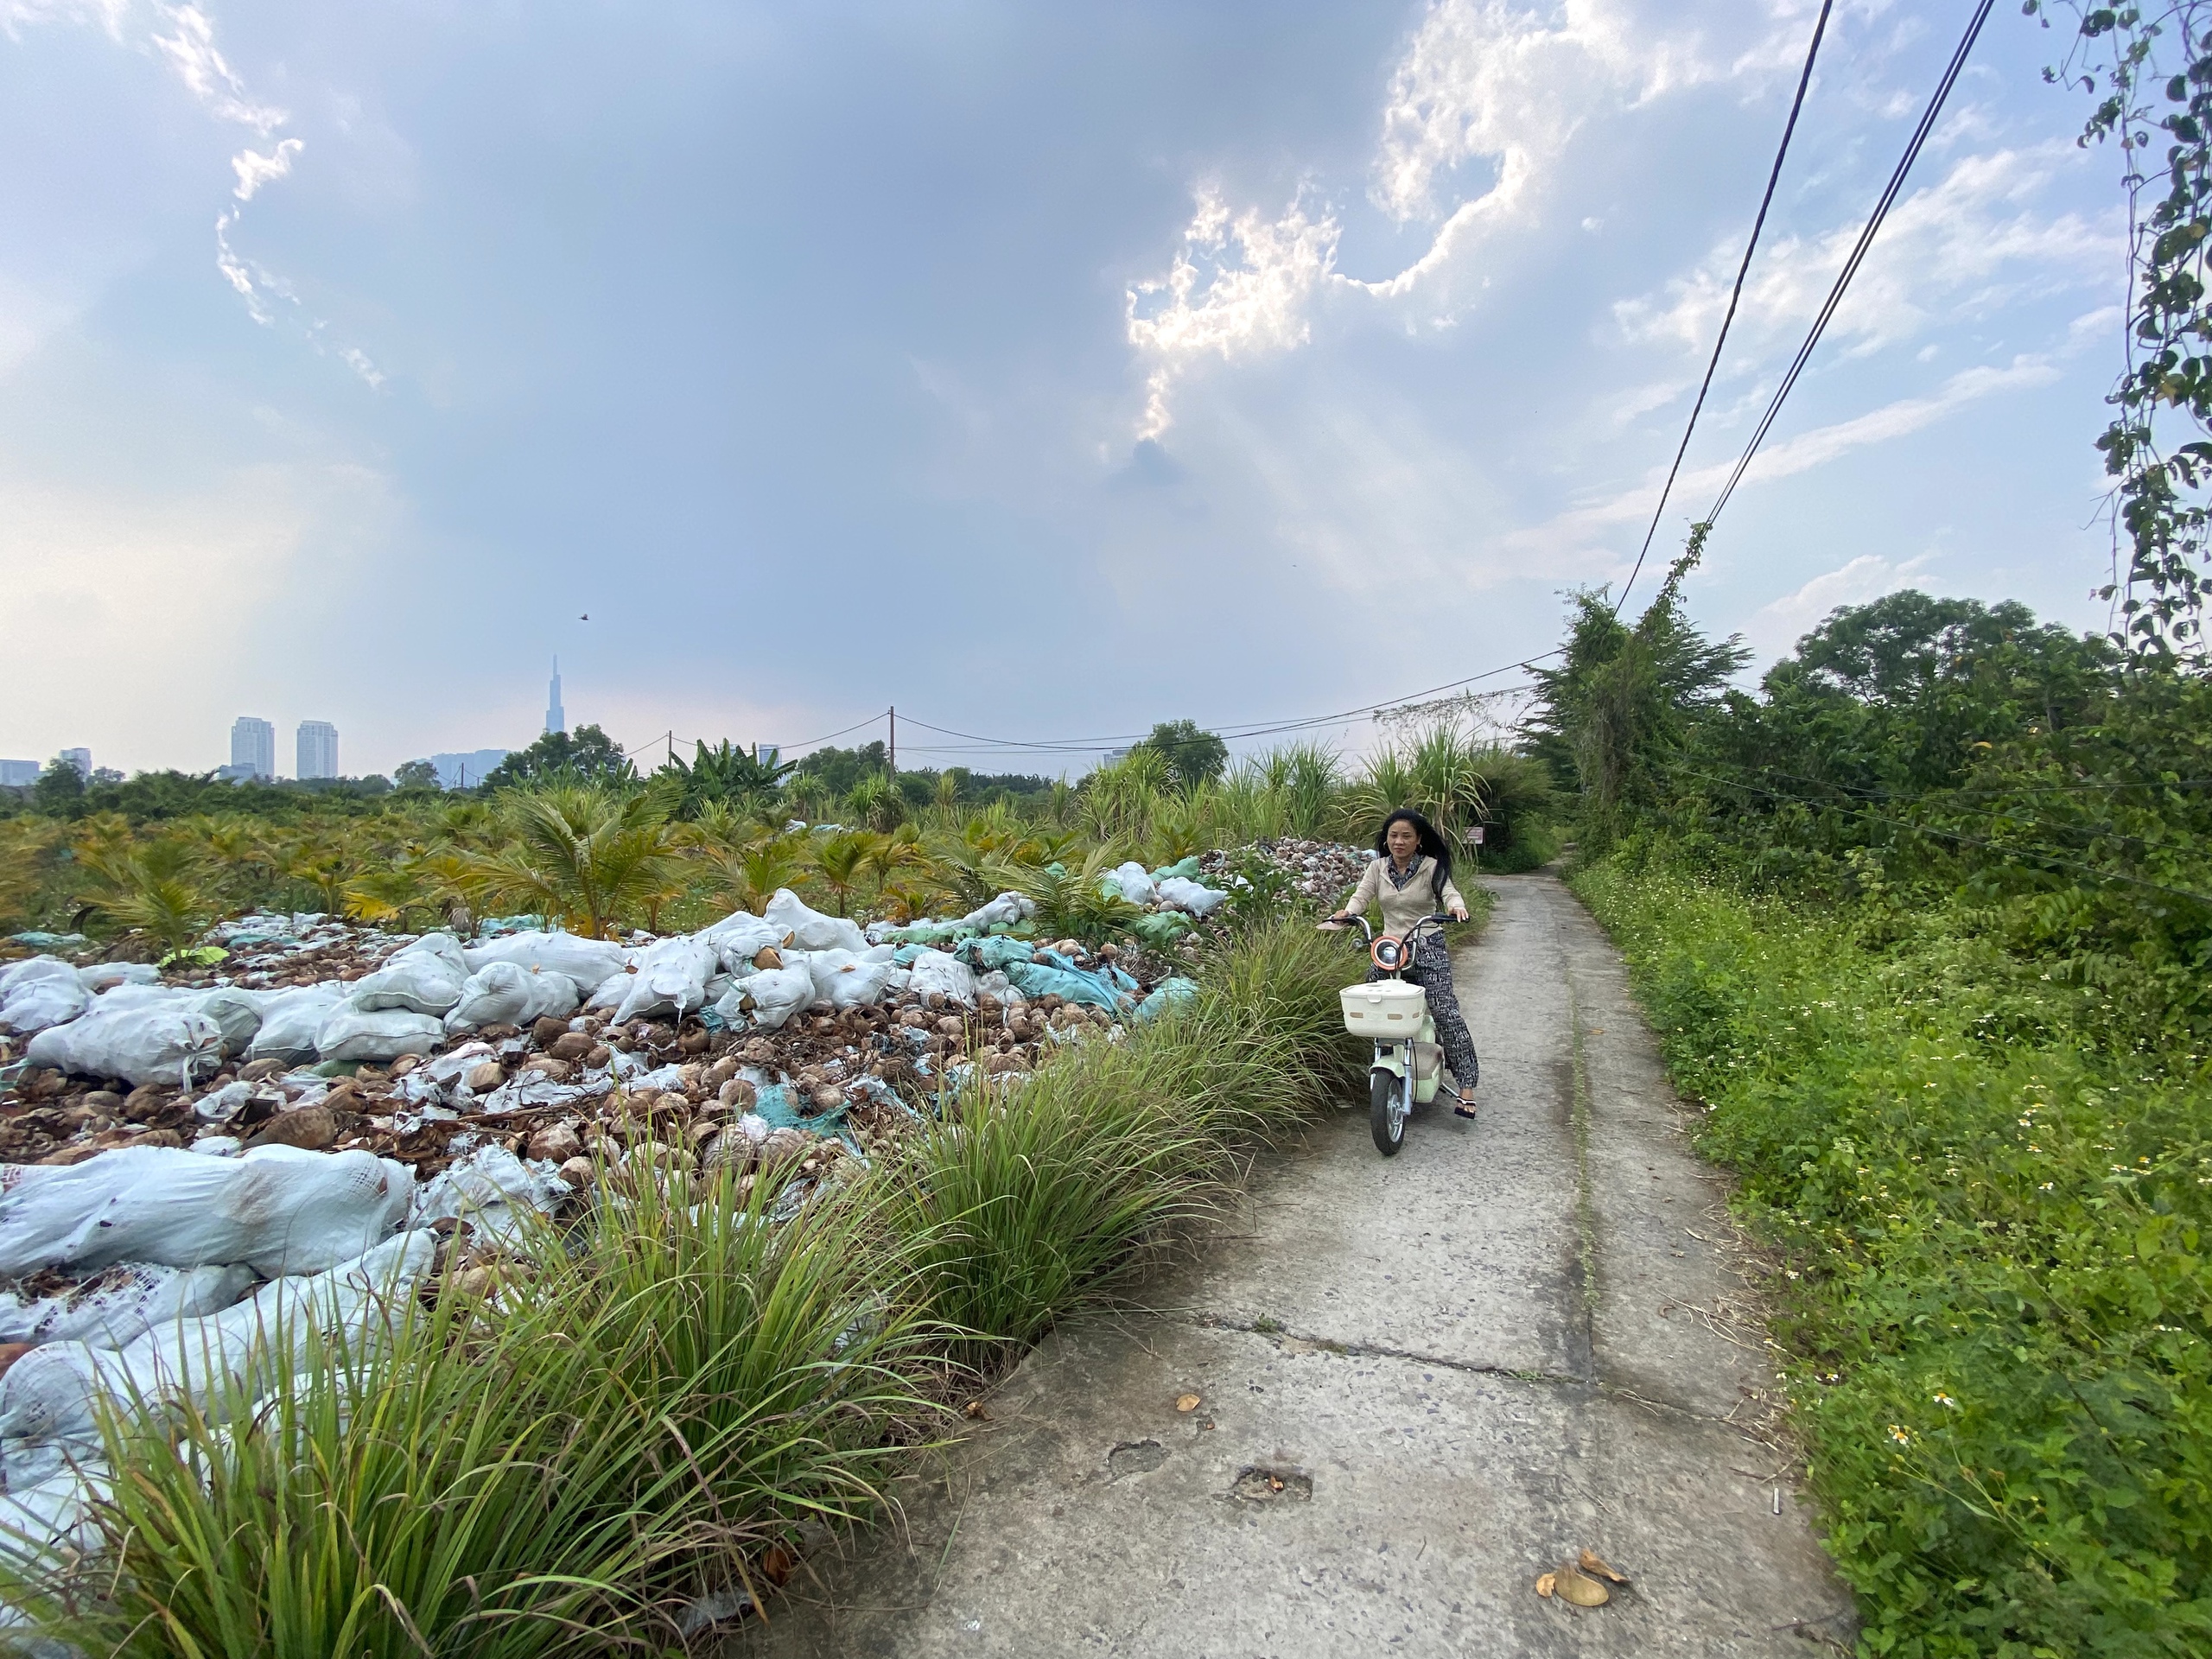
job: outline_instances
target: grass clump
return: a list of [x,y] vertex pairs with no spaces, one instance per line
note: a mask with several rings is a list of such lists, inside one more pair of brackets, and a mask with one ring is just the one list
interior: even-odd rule
[[2072,987],[2026,988],[1996,946],[1971,936],[1942,907],[1867,931],[1849,912],[1821,913],[1694,880],[1656,859],[1636,872],[1612,860],[1580,873],[1576,887],[1624,948],[1675,1078],[1709,1113],[1701,1147],[1740,1172],[1744,1202],[1789,1260],[1783,1338],[1834,1554],[1860,1595],[1864,1652],[1923,1659],[2090,1654],[2144,1659],[2212,1651],[2212,1277],[2202,1249],[2212,1220],[2212,1155],[2202,1057],[2180,1043],[2161,1052],[2101,1050]]

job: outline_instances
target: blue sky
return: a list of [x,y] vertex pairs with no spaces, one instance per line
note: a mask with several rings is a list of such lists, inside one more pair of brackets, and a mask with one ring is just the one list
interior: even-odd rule
[[[1325,714],[1482,671],[1554,644],[1565,590],[1624,575],[1695,390],[1811,29],[1812,4],[1675,0],[1376,4],[448,5],[0,0],[0,581],[9,596],[0,753],[36,759],[78,743],[118,767],[219,765],[235,715],[275,719],[284,770],[298,720],[335,722],[346,772],[535,736],[556,652],[569,714],[637,745],[658,734],[796,742],[899,705],[902,760],[1057,772],[1081,756],[968,748],[906,722],[1026,741]],[[2110,554],[2094,439],[2121,345],[2118,156],[2075,147],[2082,99],[2040,80],[2058,41],[2001,6],[1907,191],[1689,590],[1700,621],[1777,656],[1829,607],[1904,585],[2027,602],[2084,628]],[[1969,5],[1840,3],[1749,293],[1659,547],[1675,548],[1742,442],[1920,112]]]

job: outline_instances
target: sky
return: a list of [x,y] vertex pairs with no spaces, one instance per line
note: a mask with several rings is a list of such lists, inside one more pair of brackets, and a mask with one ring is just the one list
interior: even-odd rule
[[[41,760],[72,745],[121,770],[223,765],[236,715],[274,720],[284,772],[300,720],[334,722],[345,772],[536,737],[556,653],[568,715],[645,751],[661,736],[798,745],[899,709],[901,764],[1079,773],[1100,749],[1166,718],[1242,728],[1337,714],[1507,666],[1556,644],[1568,593],[1627,575],[1703,371],[1812,32],[1810,0],[1177,3],[586,4],[0,0],[0,755]],[[2101,629],[2111,546],[2094,437],[2120,357],[2125,242],[2116,154],[2075,145],[2087,100],[2042,79],[2063,41],[2000,5],[1907,188],[1686,590],[1696,621],[1773,661],[1830,609],[1901,587],[2024,603],[2069,626]],[[1710,504],[1917,121],[1972,6],[1840,0],[1714,387],[1654,548],[1663,561]],[[1307,732],[1355,753],[1378,740],[1365,715]]]

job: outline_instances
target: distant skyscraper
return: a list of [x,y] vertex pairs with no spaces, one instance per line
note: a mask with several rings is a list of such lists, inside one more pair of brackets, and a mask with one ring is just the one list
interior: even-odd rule
[[274,779],[276,729],[271,721],[252,716],[241,716],[234,721],[231,735],[231,772],[236,776],[263,780]]
[[556,656],[554,659],[544,728],[547,734],[565,733],[565,715],[561,699],[561,682]]
[[302,780],[339,778],[337,747],[338,734],[334,724],[318,721],[305,721],[298,725],[296,737],[296,777]]
[[93,771],[91,750],[86,747],[65,748],[60,752],[60,758],[73,766],[82,777],[89,780]]
[[511,753],[505,749],[492,748],[467,753],[439,753],[428,757],[438,772],[442,786],[448,789],[476,787]]
[[19,787],[35,783],[42,769],[38,762],[26,760],[0,760],[0,786]]

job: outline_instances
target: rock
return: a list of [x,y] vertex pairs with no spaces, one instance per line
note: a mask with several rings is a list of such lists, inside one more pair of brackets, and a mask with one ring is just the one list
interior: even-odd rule
[[752,1109],[757,1103],[757,1090],[753,1084],[742,1078],[732,1077],[720,1085],[717,1098],[722,1106],[730,1110],[741,1111]]
[[571,1062],[583,1059],[597,1045],[594,1038],[587,1033],[571,1030],[563,1032],[554,1042],[545,1046],[547,1055],[562,1061]]
[[588,1158],[579,1155],[569,1158],[562,1164],[559,1173],[560,1179],[582,1192],[590,1190],[595,1179],[595,1167]]
[[279,1112],[254,1134],[248,1141],[249,1147],[270,1145],[286,1145],[306,1150],[321,1150],[331,1147],[339,1135],[334,1114],[328,1104],[319,1103]]
[[531,1028],[531,1035],[540,1049],[550,1052],[569,1031],[567,1021],[550,1016],[545,1016],[537,1020]]
[[505,1080],[505,1068],[495,1059],[488,1059],[477,1063],[465,1074],[464,1082],[472,1094],[480,1095],[488,1093],[499,1088]]
[[569,1160],[582,1158],[583,1146],[581,1137],[573,1127],[565,1123],[557,1123],[539,1129],[528,1141],[527,1154],[531,1160],[547,1160],[565,1165]]

